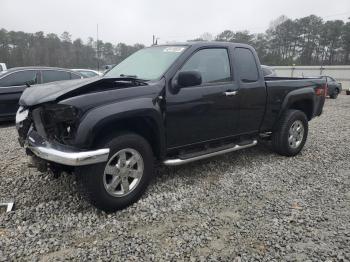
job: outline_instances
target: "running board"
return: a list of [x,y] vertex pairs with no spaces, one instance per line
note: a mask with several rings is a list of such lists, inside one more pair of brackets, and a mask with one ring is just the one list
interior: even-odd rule
[[189,163],[195,161],[211,157],[227,153],[243,149],[251,147],[256,145],[257,144],[257,140],[253,140],[251,143],[243,145],[236,145],[232,147],[217,151],[206,154],[196,156],[191,158],[181,159],[181,157],[176,159],[168,159],[163,162],[164,165],[171,166],[175,166]]

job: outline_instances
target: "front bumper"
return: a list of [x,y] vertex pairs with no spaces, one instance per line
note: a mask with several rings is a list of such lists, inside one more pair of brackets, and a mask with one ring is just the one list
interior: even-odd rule
[[27,139],[25,146],[28,149],[35,155],[41,159],[60,164],[70,166],[80,166],[94,164],[108,161],[109,151],[111,151],[107,148],[90,151],[80,151],[74,148],[60,144],[47,141],[34,130],[30,130],[28,134]]

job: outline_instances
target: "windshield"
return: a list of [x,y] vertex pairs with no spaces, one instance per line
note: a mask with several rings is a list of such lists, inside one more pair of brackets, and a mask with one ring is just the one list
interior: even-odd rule
[[146,80],[154,80],[160,78],[162,75],[176,59],[186,48],[186,46],[155,46],[148,48],[142,49],[136,52],[128,57],[105,74],[105,77],[110,78],[128,77],[132,77],[141,79]]

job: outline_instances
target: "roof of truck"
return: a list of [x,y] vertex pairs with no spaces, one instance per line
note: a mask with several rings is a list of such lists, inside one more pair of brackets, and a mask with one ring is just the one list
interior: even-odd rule
[[204,46],[230,46],[237,47],[235,46],[242,47],[251,47],[250,45],[241,43],[226,42],[220,41],[192,41],[188,42],[179,42],[156,45],[159,46],[199,46],[197,47]]

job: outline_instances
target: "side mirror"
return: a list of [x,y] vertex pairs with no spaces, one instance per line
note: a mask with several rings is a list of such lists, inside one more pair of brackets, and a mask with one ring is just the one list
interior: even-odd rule
[[197,71],[182,71],[184,72],[180,72],[177,77],[177,86],[180,88],[195,86],[201,85],[202,81],[202,79],[201,74]]

